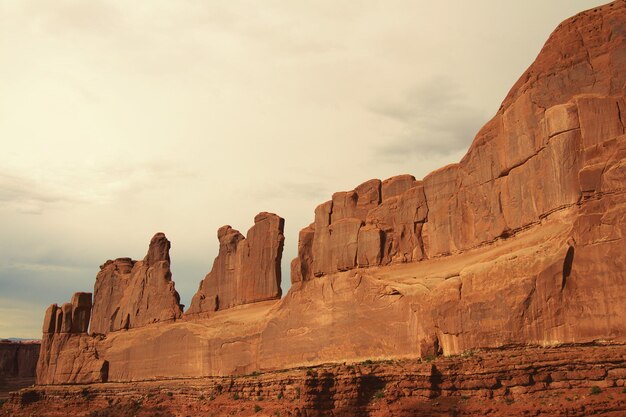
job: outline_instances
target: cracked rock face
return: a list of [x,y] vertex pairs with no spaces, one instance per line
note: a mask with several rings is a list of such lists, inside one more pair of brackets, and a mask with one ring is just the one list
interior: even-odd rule
[[139,327],[156,322],[173,320],[181,317],[183,306],[179,304],[180,298],[171,277],[169,252],[170,243],[163,233],[156,233],[149,244],[148,252],[143,261],[135,261],[128,258],[119,258],[113,261],[109,260],[103,265],[97,276],[94,291],[94,302],[91,323],[91,333],[104,334],[114,331]]
[[221,227],[218,231],[218,238],[220,243],[219,252],[211,270],[200,284],[199,290],[194,296],[186,316],[190,318],[206,316],[213,312],[230,308],[239,305],[281,298],[281,272],[280,265],[284,241],[284,219],[272,213],[262,212],[255,217],[254,224],[245,237],[238,231],[228,226]]
[[[609,155],[622,147],[626,109],[624,97],[625,71],[623,38],[624,2],[615,2],[605,7],[584,13],[564,23],[552,34],[537,59],[511,90],[494,118],[481,129],[468,152],[460,162],[435,171],[419,182],[407,174],[381,181],[372,179],[351,191],[335,193],[332,199],[316,208],[314,223],[301,232],[297,259],[292,264],[292,281],[297,282],[353,268],[419,261],[469,250],[537,224],[553,211],[576,204],[600,182],[609,180],[599,178],[605,163],[619,163],[620,155]],[[591,150],[609,146],[604,155],[617,160],[596,163]]]

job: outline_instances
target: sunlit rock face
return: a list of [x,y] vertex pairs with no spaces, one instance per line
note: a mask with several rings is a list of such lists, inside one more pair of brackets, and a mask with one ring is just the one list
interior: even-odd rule
[[281,271],[280,266],[284,241],[284,219],[272,213],[263,212],[255,216],[254,224],[245,237],[238,231],[228,226],[221,227],[218,231],[217,236],[220,243],[219,252],[211,270],[200,284],[199,290],[193,297],[190,308],[186,313],[188,317],[204,317],[215,311],[227,309],[239,305],[281,298]]
[[325,363],[456,354],[476,348],[626,340],[626,258],[624,254],[626,230],[626,98],[626,2],[620,1],[579,14],[561,24],[550,37],[540,54],[511,90],[496,114],[478,133],[463,160],[435,171],[420,180],[404,174],[383,181],[369,180],[350,191],[338,192],[315,209],[314,222],[299,233],[298,256],[291,264],[292,288],[280,300],[280,263],[283,241],[283,220],[274,214],[260,213],[246,237],[227,225],[219,229],[220,252],[183,319],[170,277],[167,241],[157,235],[144,262],[120,259],[106,263],[97,278],[90,334],[85,333],[85,312],[75,314],[74,302],[51,308],[46,317],[38,377],[41,384],[103,380],[120,381],[240,374]]
[[108,332],[139,327],[156,322],[173,320],[182,317],[182,308],[179,295],[171,278],[169,250],[171,245],[169,241],[163,233],[156,233],[150,242],[148,252],[142,261],[135,261],[128,258],[122,258],[107,261],[100,269],[95,282],[93,312],[90,332],[98,334],[107,334]]

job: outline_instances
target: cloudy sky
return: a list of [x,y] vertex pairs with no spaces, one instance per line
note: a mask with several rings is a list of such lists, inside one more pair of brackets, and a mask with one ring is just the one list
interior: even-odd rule
[[0,274],[0,337],[40,337],[42,315],[48,304],[66,302],[74,291],[91,291],[99,265],[108,259],[125,256],[142,259],[152,234],[163,230],[172,242],[172,276],[186,305],[217,254],[216,228],[228,223],[245,234],[259,211],[273,211],[286,219],[283,289],[289,288],[289,262],[296,255],[298,231],[312,221],[314,207],[337,191],[350,189],[368,179],[410,173],[419,178],[438,167],[460,159],[480,126],[493,115],[510,87],[534,59],[551,31],[565,18],[603,2],[587,0],[532,0],[508,2],[490,0],[400,1],[195,1],[60,0],[56,1],[0,0]]

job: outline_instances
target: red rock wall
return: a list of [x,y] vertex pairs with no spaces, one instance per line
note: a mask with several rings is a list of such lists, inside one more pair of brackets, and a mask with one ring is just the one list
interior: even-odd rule
[[[219,229],[220,253],[192,302],[188,320],[150,324],[161,316],[150,313],[142,317],[141,325],[133,326],[133,314],[117,314],[118,308],[93,306],[92,333],[109,332],[104,339],[73,332],[73,305],[50,310],[44,325],[40,383],[88,380],[132,381],[140,379],[226,375],[323,363],[461,353],[469,349],[510,345],[580,343],[601,340],[625,341],[626,335],[626,256],[626,136],[624,132],[624,87],[626,80],[626,2],[617,2],[579,15],[563,23],[550,38],[539,57],[510,92],[497,115],[480,131],[463,161],[430,173],[422,182],[406,175],[383,181],[371,180],[348,192],[335,193],[331,200],[315,208],[315,222],[301,231],[297,258],[292,264],[293,285],[288,295],[279,301],[283,221],[278,216],[261,213],[246,238],[228,226]],[[95,289],[109,300],[122,311],[137,312],[136,284],[117,294],[115,282],[128,282],[137,267],[148,277],[154,261],[162,266],[160,283],[169,271],[166,240],[157,237],[143,263],[121,260],[105,264],[100,281],[112,283]],[[150,297],[165,301],[165,313],[172,304],[171,285]]]
[[248,231],[247,238],[229,226],[224,226],[218,230],[218,238],[220,243],[219,252],[211,270],[200,284],[199,290],[193,297],[190,308],[186,313],[187,317],[203,317],[215,311],[227,309],[239,305],[275,299],[280,299],[282,293],[281,286],[281,270],[280,265],[284,240],[284,220],[275,214],[262,212],[254,218],[255,225]]
[[30,342],[13,342],[6,340],[0,340],[0,377],[7,379],[14,377],[24,378],[35,376],[35,371],[40,349],[40,343]]
[[[464,251],[537,223],[550,212],[579,202],[601,168],[587,155],[600,144],[619,138],[624,134],[625,102],[623,96],[626,79],[624,34],[622,30],[625,8],[624,2],[615,2],[605,7],[583,13],[563,23],[551,36],[536,60],[511,90],[495,117],[478,133],[470,149],[460,163],[447,166],[426,176],[422,182],[407,176],[395,177],[385,181],[371,180],[348,192],[334,193],[332,200],[316,207],[314,223],[301,232],[297,259],[292,262],[292,281],[296,282],[353,268],[417,261]],[[617,189],[624,187],[622,183],[613,185]]]
[[463,355],[426,361],[371,361],[323,366],[224,378],[178,379],[163,381],[146,381],[122,384],[111,383],[86,386],[54,386],[30,388],[13,394],[9,403],[0,409],[0,416],[25,417],[40,415],[64,417],[68,415],[155,416],[191,415],[196,416],[255,416],[262,415],[303,416],[377,416],[381,417],[438,416],[555,416],[582,417],[591,415],[622,416],[626,413],[626,397],[623,391],[626,384],[626,347],[622,345],[585,345],[554,348],[516,348],[467,352]]
[[92,337],[87,334],[92,306],[92,293],[75,293],[72,298],[71,303],[66,303],[59,307],[55,304],[51,305],[46,311],[43,326],[43,334],[36,374],[36,383],[41,384],[66,383],[82,383],[103,382],[107,381],[108,362],[99,358],[95,346],[97,339]]
[[144,326],[151,323],[173,320],[181,317],[183,307],[180,303],[180,297],[171,278],[169,250],[170,243],[163,233],[157,233],[151,240],[147,254],[143,261],[135,261],[128,258],[120,258],[113,261],[109,260],[102,266],[95,283],[93,312],[90,331],[95,334],[107,334],[108,332]]

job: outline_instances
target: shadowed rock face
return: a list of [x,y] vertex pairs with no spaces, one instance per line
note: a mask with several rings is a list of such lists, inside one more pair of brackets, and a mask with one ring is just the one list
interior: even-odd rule
[[151,240],[147,254],[143,261],[135,261],[128,258],[119,258],[113,261],[109,260],[103,265],[97,276],[94,291],[93,316],[91,322],[91,332],[97,334],[107,334],[108,332],[144,326],[154,322],[173,320],[181,317],[183,307],[180,303],[180,297],[171,278],[169,250],[170,243],[163,233],[157,233]]
[[[577,15],[558,26],[533,64],[512,89],[494,118],[480,131],[462,161],[442,168],[417,181],[409,175],[365,182],[351,191],[338,193],[315,209],[315,222],[301,231],[297,257],[292,263],[292,286],[287,296],[279,301],[283,219],[263,212],[245,237],[226,225],[217,232],[221,251],[193,299],[187,320],[153,323],[162,316],[145,313],[134,283],[158,265],[170,272],[165,241],[158,237],[143,263],[122,259],[105,263],[95,290],[108,279],[125,285],[107,284],[104,299],[96,295],[91,328],[106,338],[73,333],[75,303],[52,308],[46,315],[43,331],[52,335],[48,354],[39,383],[105,380],[112,381],[239,374],[332,362],[458,354],[474,348],[591,342],[595,340],[626,341],[626,256],[626,136],[624,132],[626,109],[626,2],[620,1]],[[155,311],[165,313],[172,304],[172,293],[162,289],[149,299],[166,304]],[[118,319],[116,307],[96,310],[99,300],[111,300],[130,319]],[[72,367],[77,359],[89,366]]]
[[35,370],[39,354],[40,347],[40,343],[36,342],[14,342],[7,340],[0,340],[0,381],[4,378],[8,380],[13,377],[18,377],[23,378],[35,376]]
[[186,313],[188,317],[199,317],[218,310],[223,310],[239,305],[281,298],[281,274],[280,265],[284,240],[284,220],[275,214],[262,212],[254,218],[255,223],[245,237],[238,231],[228,226],[221,227],[218,231],[218,237],[220,244],[218,256],[215,260],[211,271],[200,284],[199,290],[193,297],[190,308]]

